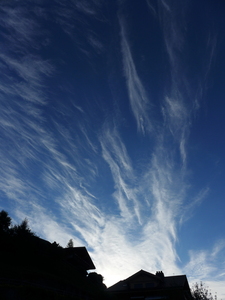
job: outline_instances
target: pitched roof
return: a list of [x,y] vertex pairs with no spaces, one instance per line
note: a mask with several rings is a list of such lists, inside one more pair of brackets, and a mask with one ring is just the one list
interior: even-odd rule
[[96,269],[94,264],[86,248],[84,247],[73,247],[69,248],[65,248],[63,249],[64,253],[68,258],[73,260],[78,264],[85,268],[85,270],[89,270]]
[[165,286],[168,287],[183,287],[187,286],[189,287],[186,275],[176,275],[174,276],[169,276],[165,277]]
[[139,271],[126,279],[120,281],[108,288],[108,291],[122,291],[127,289],[127,284],[132,281],[139,277],[143,277],[148,278],[148,277],[154,280],[154,281],[158,281],[159,283],[163,283],[163,287],[165,288],[176,287],[181,287],[189,289],[188,281],[187,280],[186,275],[169,276],[161,277],[143,270],[141,270]]

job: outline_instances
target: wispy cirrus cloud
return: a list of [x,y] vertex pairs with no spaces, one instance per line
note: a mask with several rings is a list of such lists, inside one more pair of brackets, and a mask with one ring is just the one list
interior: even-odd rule
[[132,54],[128,40],[128,36],[126,27],[127,25],[125,21],[122,16],[119,16],[120,29],[121,41],[121,48],[123,60],[123,65],[124,71],[130,103],[131,109],[136,121],[138,130],[144,134],[147,130],[148,133],[152,128],[152,125],[149,116],[149,109],[151,104],[146,91],[138,75],[132,55]]
[[54,21],[59,24],[63,30],[70,38],[73,42],[77,50],[78,49],[85,57],[90,62],[88,63],[93,64],[93,51],[90,51],[89,44],[92,48],[97,54],[101,54],[104,48],[104,44],[99,37],[100,36],[99,32],[94,32],[91,24],[93,20],[99,22],[106,22],[105,18],[101,11],[102,1],[75,1],[65,2],[56,0],[57,5],[55,6],[54,13]]
[[170,86],[167,88],[162,105],[162,110],[165,126],[170,131],[166,134],[170,134],[176,143],[177,143],[183,168],[185,168],[187,158],[186,145],[188,140],[191,124],[192,115],[194,107],[193,100],[195,98],[192,94],[192,87],[190,87],[186,73],[184,69],[184,58],[186,38],[185,33],[185,16],[186,4],[184,3],[181,8],[177,3],[175,4],[170,1],[158,1],[159,14],[159,18],[164,38],[164,42],[167,55],[170,66]]
[[91,15],[95,15],[96,13],[95,1],[76,1],[76,5],[77,9],[86,14]]
[[[107,219],[107,226],[114,228],[116,243],[117,255],[110,252],[116,262],[119,256],[124,263],[130,259],[137,262],[132,266],[123,272],[124,277],[128,276],[138,268],[148,269],[152,270],[163,269],[170,273],[179,272],[177,265],[178,257],[175,246],[177,238],[177,222],[181,206],[184,200],[184,189],[183,185],[180,186],[181,181],[178,182],[179,174],[174,168],[172,158],[170,160],[166,153],[166,149],[162,143],[156,148],[154,153],[145,166],[146,172],[141,178],[137,179],[139,176],[137,169],[133,167],[127,151],[117,131],[114,127],[106,127],[100,140],[102,148],[102,153],[103,157],[108,164],[112,175],[115,186],[115,191],[113,195],[120,209],[120,215],[111,219]],[[122,266],[119,264],[111,273],[121,272]],[[107,275],[108,270],[101,266]],[[124,249],[129,249],[125,255]],[[142,253],[141,258],[137,253]],[[102,240],[102,244],[107,241]],[[139,224],[135,219],[138,218]],[[132,240],[132,248],[130,244]]]
[[195,274],[196,278],[202,278],[203,275],[205,278],[214,271],[215,271],[215,269],[213,265],[210,261],[212,259],[209,259],[211,255],[205,251],[190,251],[190,261],[186,267],[186,272],[189,274]]
[[124,144],[122,141],[116,128],[112,128],[108,127],[103,130],[103,134],[100,140],[101,145],[102,149],[102,154],[104,159],[108,164],[115,184],[115,188],[114,197],[118,204],[120,209],[121,215],[126,219],[132,219],[134,214],[138,219],[139,223],[141,222],[140,218],[139,203],[137,196],[137,191],[135,187],[135,182],[136,180],[132,164]]
[[[184,268],[185,271],[191,276],[191,280],[198,278],[198,280],[208,280],[215,276],[218,278],[220,277],[220,274],[223,274],[225,269],[224,253],[225,245],[225,241],[223,240],[219,240],[213,245],[212,249],[206,250],[189,250],[190,260]],[[220,261],[220,266],[221,268],[219,272],[218,271],[217,262]]]
[[225,240],[218,240],[212,247],[211,249],[205,250],[193,250],[189,251],[190,260],[185,267],[184,265],[183,271],[188,275],[190,283],[190,287],[191,285],[197,282],[203,281],[207,285],[209,290],[212,294],[214,296],[224,297],[225,295],[224,291],[225,277],[225,256],[224,258]]
[[90,44],[97,53],[101,53],[103,51],[104,47],[102,43],[100,41],[95,35],[96,34],[91,33],[88,38],[88,40]]
[[[29,225],[32,229],[32,231],[49,241],[52,242],[56,241],[58,243],[62,246],[65,247],[70,239],[72,238],[74,243],[78,246],[83,245],[81,240],[76,236],[74,236],[73,231],[68,223],[59,222],[58,218],[50,212],[46,210],[41,206],[32,202],[29,211]],[[15,217],[21,220],[27,218],[27,212],[18,208],[15,211]]]
[[[2,32],[2,36],[6,39],[7,42],[3,48],[3,49],[8,48],[6,49],[11,50],[9,46],[10,44],[13,49],[21,50],[20,51],[24,50],[24,45],[28,45],[32,47],[36,47],[38,45],[36,40],[33,38],[37,36],[36,35],[40,34],[39,30],[39,26],[35,19],[31,17],[30,12],[27,6],[19,6],[14,3],[4,3],[1,7],[0,11],[1,17],[0,23],[3,28],[9,32]],[[31,40],[33,42],[30,44]]]
[[193,198],[189,204],[185,203],[185,205],[182,209],[182,212],[180,216],[180,224],[182,224],[191,218],[194,214],[195,208],[201,205],[202,203],[208,195],[210,193],[210,189],[207,187],[199,191],[199,193]]
[[157,16],[157,12],[155,7],[154,6],[151,2],[153,1],[150,0],[146,0],[147,5],[151,12],[154,16]]
[[16,75],[27,83],[28,82],[32,85],[41,87],[41,82],[43,81],[43,77],[51,75],[53,71],[53,67],[48,62],[33,55],[28,54],[19,58],[15,59],[6,55],[2,54],[1,54],[0,58],[1,58],[3,62],[7,65],[10,70],[10,72],[15,71]]

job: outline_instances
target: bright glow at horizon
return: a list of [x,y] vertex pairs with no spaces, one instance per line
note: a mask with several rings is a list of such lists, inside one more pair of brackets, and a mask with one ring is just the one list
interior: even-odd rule
[[175,274],[186,274],[190,283],[202,280],[210,287],[213,294],[217,291],[218,300],[225,299],[225,224],[224,211],[225,141],[224,136],[225,120],[224,116],[225,70],[224,52],[225,4],[221,1],[202,0],[198,1],[145,0],[141,1],[129,0],[108,1],[98,0],[81,0],[23,1],[10,0],[1,2],[0,13],[1,38],[0,65],[1,70],[0,93],[0,136],[1,140],[0,157],[0,209],[6,210],[16,223],[27,217],[31,228],[41,237],[65,246],[72,237],[75,246],[86,246],[99,273],[103,275],[107,287],[130,276],[141,269],[154,273],[160,269],[168,276]]

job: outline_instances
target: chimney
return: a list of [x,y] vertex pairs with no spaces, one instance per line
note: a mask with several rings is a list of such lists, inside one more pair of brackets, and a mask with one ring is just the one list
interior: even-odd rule
[[160,277],[163,281],[164,279],[164,273],[161,271],[157,271],[156,274],[156,276]]

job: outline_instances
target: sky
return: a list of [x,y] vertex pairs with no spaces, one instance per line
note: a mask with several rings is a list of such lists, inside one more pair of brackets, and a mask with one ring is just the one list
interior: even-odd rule
[[1,0],[0,12],[0,208],[7,211],[16,225],[27,217],[31,229],[40,237],[65,247],[72,237],[75,246],[86,246],[99,274],[103,275],[105,284],[109,286],[132,275],[141,269],[153,273],[162,270],[166,276],[186,274],[190,283],[203,281],[218,299],[225,299],[225,140],[224,136],[225,126],[224,110],[225,78],[225,2],[221,0],[77,0]]

